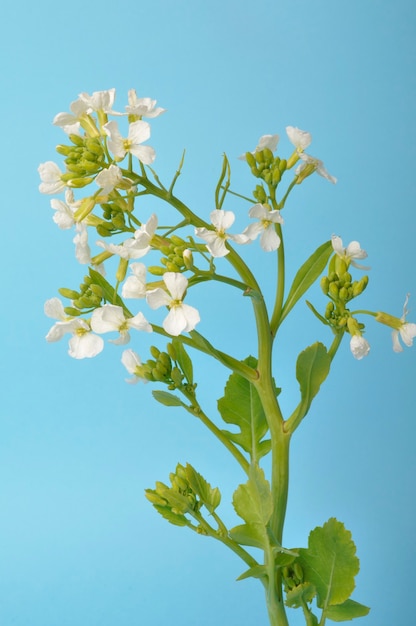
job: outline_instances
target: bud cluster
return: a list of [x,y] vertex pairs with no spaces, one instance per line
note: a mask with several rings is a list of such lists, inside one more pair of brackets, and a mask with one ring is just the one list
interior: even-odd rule
[[262,178],[271,188],[276,188],[280,181],[284,172],[287,168],[287,163],[286,159],[281,159],[278,156],[274,157],[272,152],[268,147],[263,150],[257,151],[253,154],[249,152],[246,153],[246,159],[253,175],[258,178]]
[[83,179],[87,177],[85,184],[89,184],[93,178],[88,178],[97,174],[103,167],[105,160],[105,156],[103,147],[99,138],[84,137],[74,134],[70,134],[69,138],[73,145],[72,146],[64,145],[58,145],[56,148],[57,152],[65,157],[64,161],[66,165],[67,172],[61,176],[62,181],[67,182],[71,181],[71,186],[79,186],[79,184],[74,184],[74,180]]
[[74,316],[78,316],[83,312],[92,310],[101,306],[103,299],[103,290],[101,286],[94,283],[92,278],[89,276],[84,276],[84,282],[80,284],[79,292],[65,288],[60,288],[59,293],[64,297],[72,300],[72,306],[65,307],[64,310],[67,315]]
[[321,280],[321,287],[324,294],[329,296],[334,302],[344,305],[351,300],[363,293],[368,283],[368,276],[366,275],[357,281],[352,281],[352,276],[348,271],[344,271],[341,275],[336,272],[330,272],[329,276],[324,276]]
[[295,561],[295,562],[288,566],[282,567],[282,575],[286,593],[304,582],[304,575],[303,570],[299,562]]
[[167,243],[163,242],[159,249],[164,255],[160,260],[162,266],[152,266],[148,267],[149,273],[159,276],[163,275],[166,272],[182,272],[189,268],[189,256],[188,252],[184,253],[189,249],[187,243],[181,238],[175,235],[172,235]]
[[106,203],[102,203],[101,207],[103,211],[103,220],[96,227],[97,233],[103,237],[109,237],[114,234],[124,232],[129,229],[125,219],[125,212],[122,207],[120,207],[119,203],[113,202]]
[[155,485],[155,490],[147,489],[145,493],[148,500],[157,508],[161,507],[168,508],[174,515],[183,515],[190,512],[198,512],[202,505],[201,501],[192,489],[187,478],[185,467],[178,463],[175,473],[170,473],[171,488],[162,482],[157,481]]

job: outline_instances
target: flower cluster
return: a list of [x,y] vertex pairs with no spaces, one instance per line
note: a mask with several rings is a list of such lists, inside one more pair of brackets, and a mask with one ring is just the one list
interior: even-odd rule
[[[169,188],[165,187],[151,168],[156,158],[155,149],[147,144],[151,136],[150,121],[166,112],[150,97],[138,97],[134,89],[128,91],[128,103],[122,112],[115,109],[115,89],[88,94],[83,92],[69,107],[70,112],[56,114],[53,123],[63,129],[68,141],[57,146],[57,152],[63,158],[64,168],[52,161],[43,162],[38,168],[41,180],[39,188],[43,194],[64,194],[50,201],[54,221],[61,230],[74,230],[75,256],[80,263],[90,265],[89,272],[79,290],[61,289],[59,293],[70,300],[67,307],[56,297],[45,303],[45,314],[57,320],[46,336],[48,341],[55,341],[70,333],[69,354],[75,358],[93,357],[101,352],[104,346],[102,335],[115,332],[114,344],[127,344],[133,331],[157,332],[175,337],[193,331],[200,322],[200,312],[185,301],[188,292],[194,285],[210,279],[228,281],[216,274],[216,259],[227,258],[235,263],[234,246],[249,244],[259,238],[261,250],[280,254],[284,221],[282,213],[291,190],[315,171],[334,184],[337,180],[327,172],[320,160],[305,153],[312,141],[311,133],[292,126],[286,126],[286,133],[294,149],[288,160],[276,155],[279,135],[263,135],[254,150],[242,155],[256,180],[248,213],[249,218],[238,233],[230,232],[236,221],[236,213],[222,208],[229,185],[229,164],[226,156],[215,196],[215,209],[209,213],[209,222],[197,216],[173,195],[173,189],[182,166],[182,162]],[[332,236],[333,256],[329,265],[329,272],[320,283],[329,300],[324,316],[316,315],[336,333],[349,333],[351,350],[356,359],[369,353],[369,344],[363,336],[364,326],[349,309],[349,303],[364,291],[368,282],[368,276],[353,281],[350,268],[370,269],[357,263],[368,255],[355,240],[345,248],[339,236]],[[150,194],[174,207],[181,215],[177,225],[164,227],[155,213],[139,217],[137,208]],[[416,325],[406,322],[407,298],[403,315],[400,319],[381,313],[376,314],[376,320],[393,327],[394,350],[400,351],[399,337],[409,346],[416,334]],[[124,301],[140,299],[151,311],[165,307],[167,312],[161,327],[149,322],[143,311],[131,312]],[[142,372],[140,358],[132,351],[127,351],[122,361],[130,373]],[[293,178],[279,202],[276,196],[282,178],[293,168]],[[106,280],[107,261],[117,264],[115,287]],[[95,229],[98,252],[93,253],[89,233]],[[161,254],[160,264],[152,264],[155,252]],[[148,274],[159,279],[149,283]],[[183,227],[185,234],[177,235]]]

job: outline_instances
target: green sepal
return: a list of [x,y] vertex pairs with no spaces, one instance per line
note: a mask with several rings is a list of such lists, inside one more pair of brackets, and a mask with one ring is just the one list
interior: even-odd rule
[[332,242],[328,241],[320,246],[316,250],[299,269],[294,279],[285,303],[283,307],[279,322],[281,323],[298,301],[306,292],[322,273],[333,251]]
[[236,580],[236,581],[240,581],[251,577],[255,578],[260,579],[267,577],[267,569],[265,565],[257,565],[250,568],[240,575]]
[[[241,432],[233,433],[227,430],[221,431],[233,442],[240,446],[249,453],[253,461],[257,461],[270,451],[270,440],[261,441],[268,431],[267,420],[257,391],[252,383],[238,373],[232,373],[226,384],[223,397],[218,400],[218,409],[225,423],[237,425]],[[243,361],[254,370],[257,366],[257,360],[251,356]]]
[[327,608],[332,605],[340,605],[348,599],[355,587],[355,577],[359,570],[359,561],[356,555],[356,547],[352,540],[350,531],[346,530],[344,524],[331,517],[323,526],[314,529],[309,536],[307,549],[300,548],[298,560],[303,570],[304,580],[314,585],[317,591],[317,604],[319,608]]
[[369,612],[370,608],[355,601],[348,598],[344,603],[336,605],[329,606],[325,611],[325,616],[326,618],[336,622],[347,621],[351,620],[355,618],[366,616]]
[[181,406],[186,407],[186,405],[175,395],[165,391],[159,390],[153,390],[152,393],[153,397],[160,403],[166,406]]
[[275,548],[274,551],[274,562],[277,567],[285,567],[293,563],[293,562],[299,554],[283,549],[279,549]]
[[312,601],[316,594],[316,588],[312,583],[308,582],[304,582],[294,587],[286,593],[286,597],[285,604],[289,607],[293,608],[297,608],[302,607],[303,603],[308,603]]
[[195,470],[189,463],[186,463],[185,470],[186,478],[192,490],[200,499],[202,503],[207,509],[212,514],[219,505],[221,501],[221,494],[218,487],[212,488],[210,484],[204,479],[202,475]]
[[189,384],[192,385],[193,383],[193,368],[192,361],[185,349],[183,343],[177,338],[173,338],[172,342],[175,355],[175,359],[178,363]]

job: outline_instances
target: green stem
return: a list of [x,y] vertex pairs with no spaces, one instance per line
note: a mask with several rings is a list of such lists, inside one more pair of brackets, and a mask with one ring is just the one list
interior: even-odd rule
[[242,468],[244,472],[248,475],[250,466],[247,460],[234,444],[229,439],[210,419],[201,408],[194,395],[186,391],[186,389],[180,389],[179,391],[191,402],[191,406],[183,407],[191,414],[199,419],[217,438],[228,450],[236,460]]
[[276,335],[279,323],[283,305],[285,282],[285,266],[284,243],[282,228],[280,224],[277,224],[277,234],[279,235],[281,242],[277,252],[277,282],[275,303],[270,323],[271,331],[274,338]]

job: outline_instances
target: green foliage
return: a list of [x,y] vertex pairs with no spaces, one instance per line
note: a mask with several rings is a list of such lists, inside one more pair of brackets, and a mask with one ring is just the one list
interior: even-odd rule
[[289,426],[293,431],[307,413],[309,409],[313,399],[317,394],[321,385],[324,381],[329,373],[331,362],[331,358],[327,351],[325,346],[320,342],[316,342],[300,353],[297,360],[296,371],[296,377],[300,386],[301,400],[293,415],[288,420]]
[[187,381],[191,386],[193,383],[193,368],[192,361],[186,351],[182,342],[179,339],[175,338],[172,341],[173,350],[175,355],[175,359],[179,365],[181,370],[185,376]]
[[298,561],[303,570],[304,580],[315,585],[317,597],[317,605],[326,611],[329,606],[342,604],[349,598],[355,587],[355,577],[359,570],[359,561],[356,555],[356,548],[350,533],[343,524],[334,518],[330,518],[322,527],[318,527],[311,531],[308,541],[308,548],[299,550]]
[[204,479],[202,475],[195,470],[189,463],[185,467],[185,473],[189,486],[192,490],[199,498],[202,504],[206,507],[211,515],[221,502],[221,495],[218,487],[212,488],[210,484]]
[[269,544],[269,539],[266,527],[272,514],[273,506],[271,491],[269,482],[265,478],[263,470],[256,465],[251,465],[249,472],[249,479],[246,483],[239,486],[233,495],[233,505],[236,512],[246,523],[242,525],[237,526],[230,530],[230,536],[239,543],[265,549]]
[[347,621],[354,619],[354,618],[366,616],[370,611],[369,607],[363,605],[348,598],[344,603],[337,605],[329,606],[326,610],[326,617],[331,620],[336,622]]
[[280,324],[295,305],[322,273],[323,272],[330,257],[333,252],[333,248],[330,240],[319,246],[316,250],[299,269],[295,277],[284,305],[280,319]]
[[160,390],[153,390],[152,393],[153,397],[160,403],[166,406],[185,406],[183,402],[176,395]]
[[[237,373],[232,373],[226,384],[224,395],[218,402],[218,409],[225,423],[237,425],[241,431],[237,434],[226,430],[222,431],[232,442],[237,444],[250,454],[252,461],[257,461],[270,451],[270,440],[262,441],[268,430],[265,414],[257,390],[249,381]],[[243,362],[255,369],[257,363],[256,359],[250,356]]]

